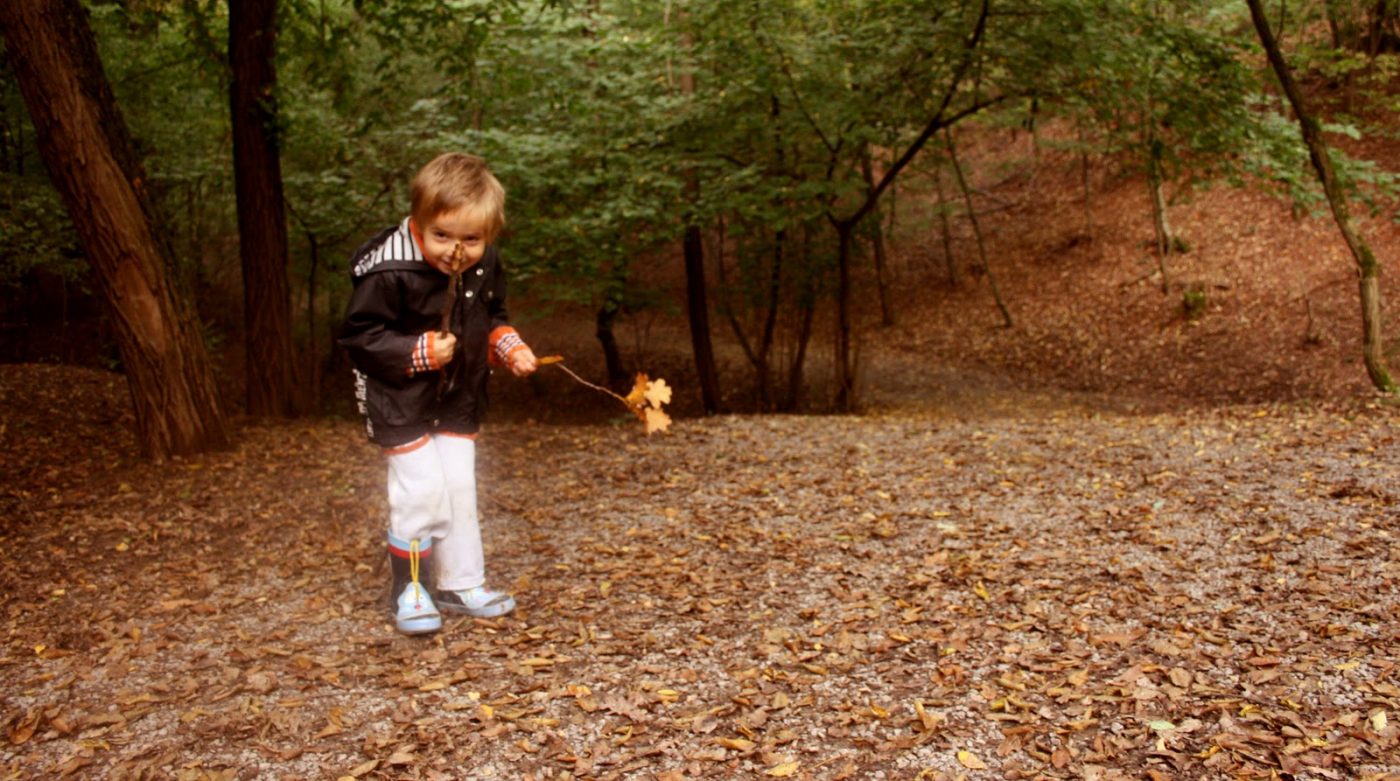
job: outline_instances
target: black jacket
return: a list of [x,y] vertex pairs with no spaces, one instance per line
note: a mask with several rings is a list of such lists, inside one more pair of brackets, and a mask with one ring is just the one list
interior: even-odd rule
[[476,433],[485,412],[493,333],[510,332],[505,304],[505,277],[495,246],[489,247],[481,260],[463,272],[449,330],[457,337],[456,354],[443,370],[431,370],[413,360],[421,335],[440,330],[442,314],[449,297],[450,277],[429,265],[414,242],[405,219],[399,226],[386,229],[355,251],[350,260],[353,289],[340,342],[347,350],[356,370],[356,394],[370,440],[386,448],[407,444],[433,431],[466,434]]

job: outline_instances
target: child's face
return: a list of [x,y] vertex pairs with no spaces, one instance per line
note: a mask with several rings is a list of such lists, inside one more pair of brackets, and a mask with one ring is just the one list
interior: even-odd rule
[[420,237],[426,261],[444,273],[459,272],[481,260],[489,243],[487,231],[466,209],[439,213],[420,226]]

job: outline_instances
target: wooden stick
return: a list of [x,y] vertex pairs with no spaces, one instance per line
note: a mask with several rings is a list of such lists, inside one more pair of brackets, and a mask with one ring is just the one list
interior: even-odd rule
[[624,404],[629,410],[634,410],[633,405],[628,402],[626,398],[605,387],[590,382],[585,380],[562,364],[562,359],[551,361],[546,358],[539,362],[544,365],[555,365],[579,383],[588,387],[605,393],[613,397]]

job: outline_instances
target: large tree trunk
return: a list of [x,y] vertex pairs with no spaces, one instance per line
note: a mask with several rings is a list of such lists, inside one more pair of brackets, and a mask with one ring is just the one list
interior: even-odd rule
[[708,415],[719,411],[719,383],[708,317],[708,309],[702,236],[698,226],[691,226],[685,229],[683,241],[684,262],[686,281],[688,317],[698,378],[701,387],[703,408]]
[[609,293],[596,313],[595,324],[595,335],[598,340],[604,355],[608,385],[614,388],[623,389],[631,386],[632,379],[624,364],[614,330],[615,321],[621,310],[620,294]]
[[146,456],[157,458],[227,446],[228,434],[196,314],[178,283],[167,247],[157,237],[144,191],[145,175],[105,77],[86,13],[76,0],[8,0],[0,3],[0,26],[7,54],[37,131],[36,143],[78,232],[111,315],[133,401],[141,450]]
[[235,183],[244,288],[247,391],[247,412],[255,416],[289,416],[295,413],[291,311],[288,278],[288,238],[276,125],[275,82],[276,0],[229,0],[230,24],[229,32],[230,96]]
[[1357,265],[1362,309],[1363,339],[1363,358],[1369,377],[1376,388],[1391,394],[1397,393],[1397,387],[1386,365],[1383,347],[1382,308],[1378,281],[1379,265],[1369,245],[1355,229],[1350,216],[1346,195],[1336,180],[1328,150],[1316,119],[1308,110],[1298,87],[1271,32],[1259,0],[1247,0],[1254,24],[1269,61],[1298,119],[1311,161],[1319,177],[1337,225]]
[[[708,415],[719,412],[720,396],[718,375],[709,323],[703,241],[700,226],[692,224],[686,227],[683,237],[683,248],[686,283],[688,317],[699,384],[701,388],[703,409]],[[699,203],[700,188],[698,176],[693,170],[686,173],[686,194],[689,204]],[[693,73],[688,68],[679,78],[680,91],[688,97],[695,95],[696,87]],[[690,39],[685,35],[682,46],[689,49]]]

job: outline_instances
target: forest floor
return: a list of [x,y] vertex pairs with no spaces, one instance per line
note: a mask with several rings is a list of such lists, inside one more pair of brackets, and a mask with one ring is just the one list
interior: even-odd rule
[[[1395,445],[1397,408],[1369,392],[1359,363],[1353,275],[1328,224],[1251,193],[1213,191],[1176,202],[1173,218],[1194,249],[1169,260],[1166,294],[1142,243],[1151,231],[1140,181],[1102,174],[1092,236],[1078,228],[1073,168],[1008,167],[1000,180],[980,183],[993,268],[1016,322],[1002,328],[984,274],[946,283],[939,240],[910,203],[895,218],[898,326],[867,329],[862,416],[698,416],[675,325],[658,323],[632,357],[677,386],[677,423],[649,438],[546,369],[535,383],[505,382],[478,457],[488,567],[496,584],[512,589],[521,607],[501,620],[454,620],[430,638],[398,637],[385,617],[383,463],[348,419],[241,424],[233,450],[153,465],[136,459],[122,378],[94,370],[33,364],[0,367],[0,611],[0,778],[368,779],[1160,779],[1199,778],[1400,779],[1400,449]],[[588,344],[545,318],[529,324],[539,351],[582,355]],[[1381,257],[1400,256],[1396,226],[1368,222]],[[743,396],[741,361],[724,353],[732,402]],[[1203,291],[1203,306],[1188,318],[1185,291]],[[964,260],[975,245],[962,225],[955,246]]]

